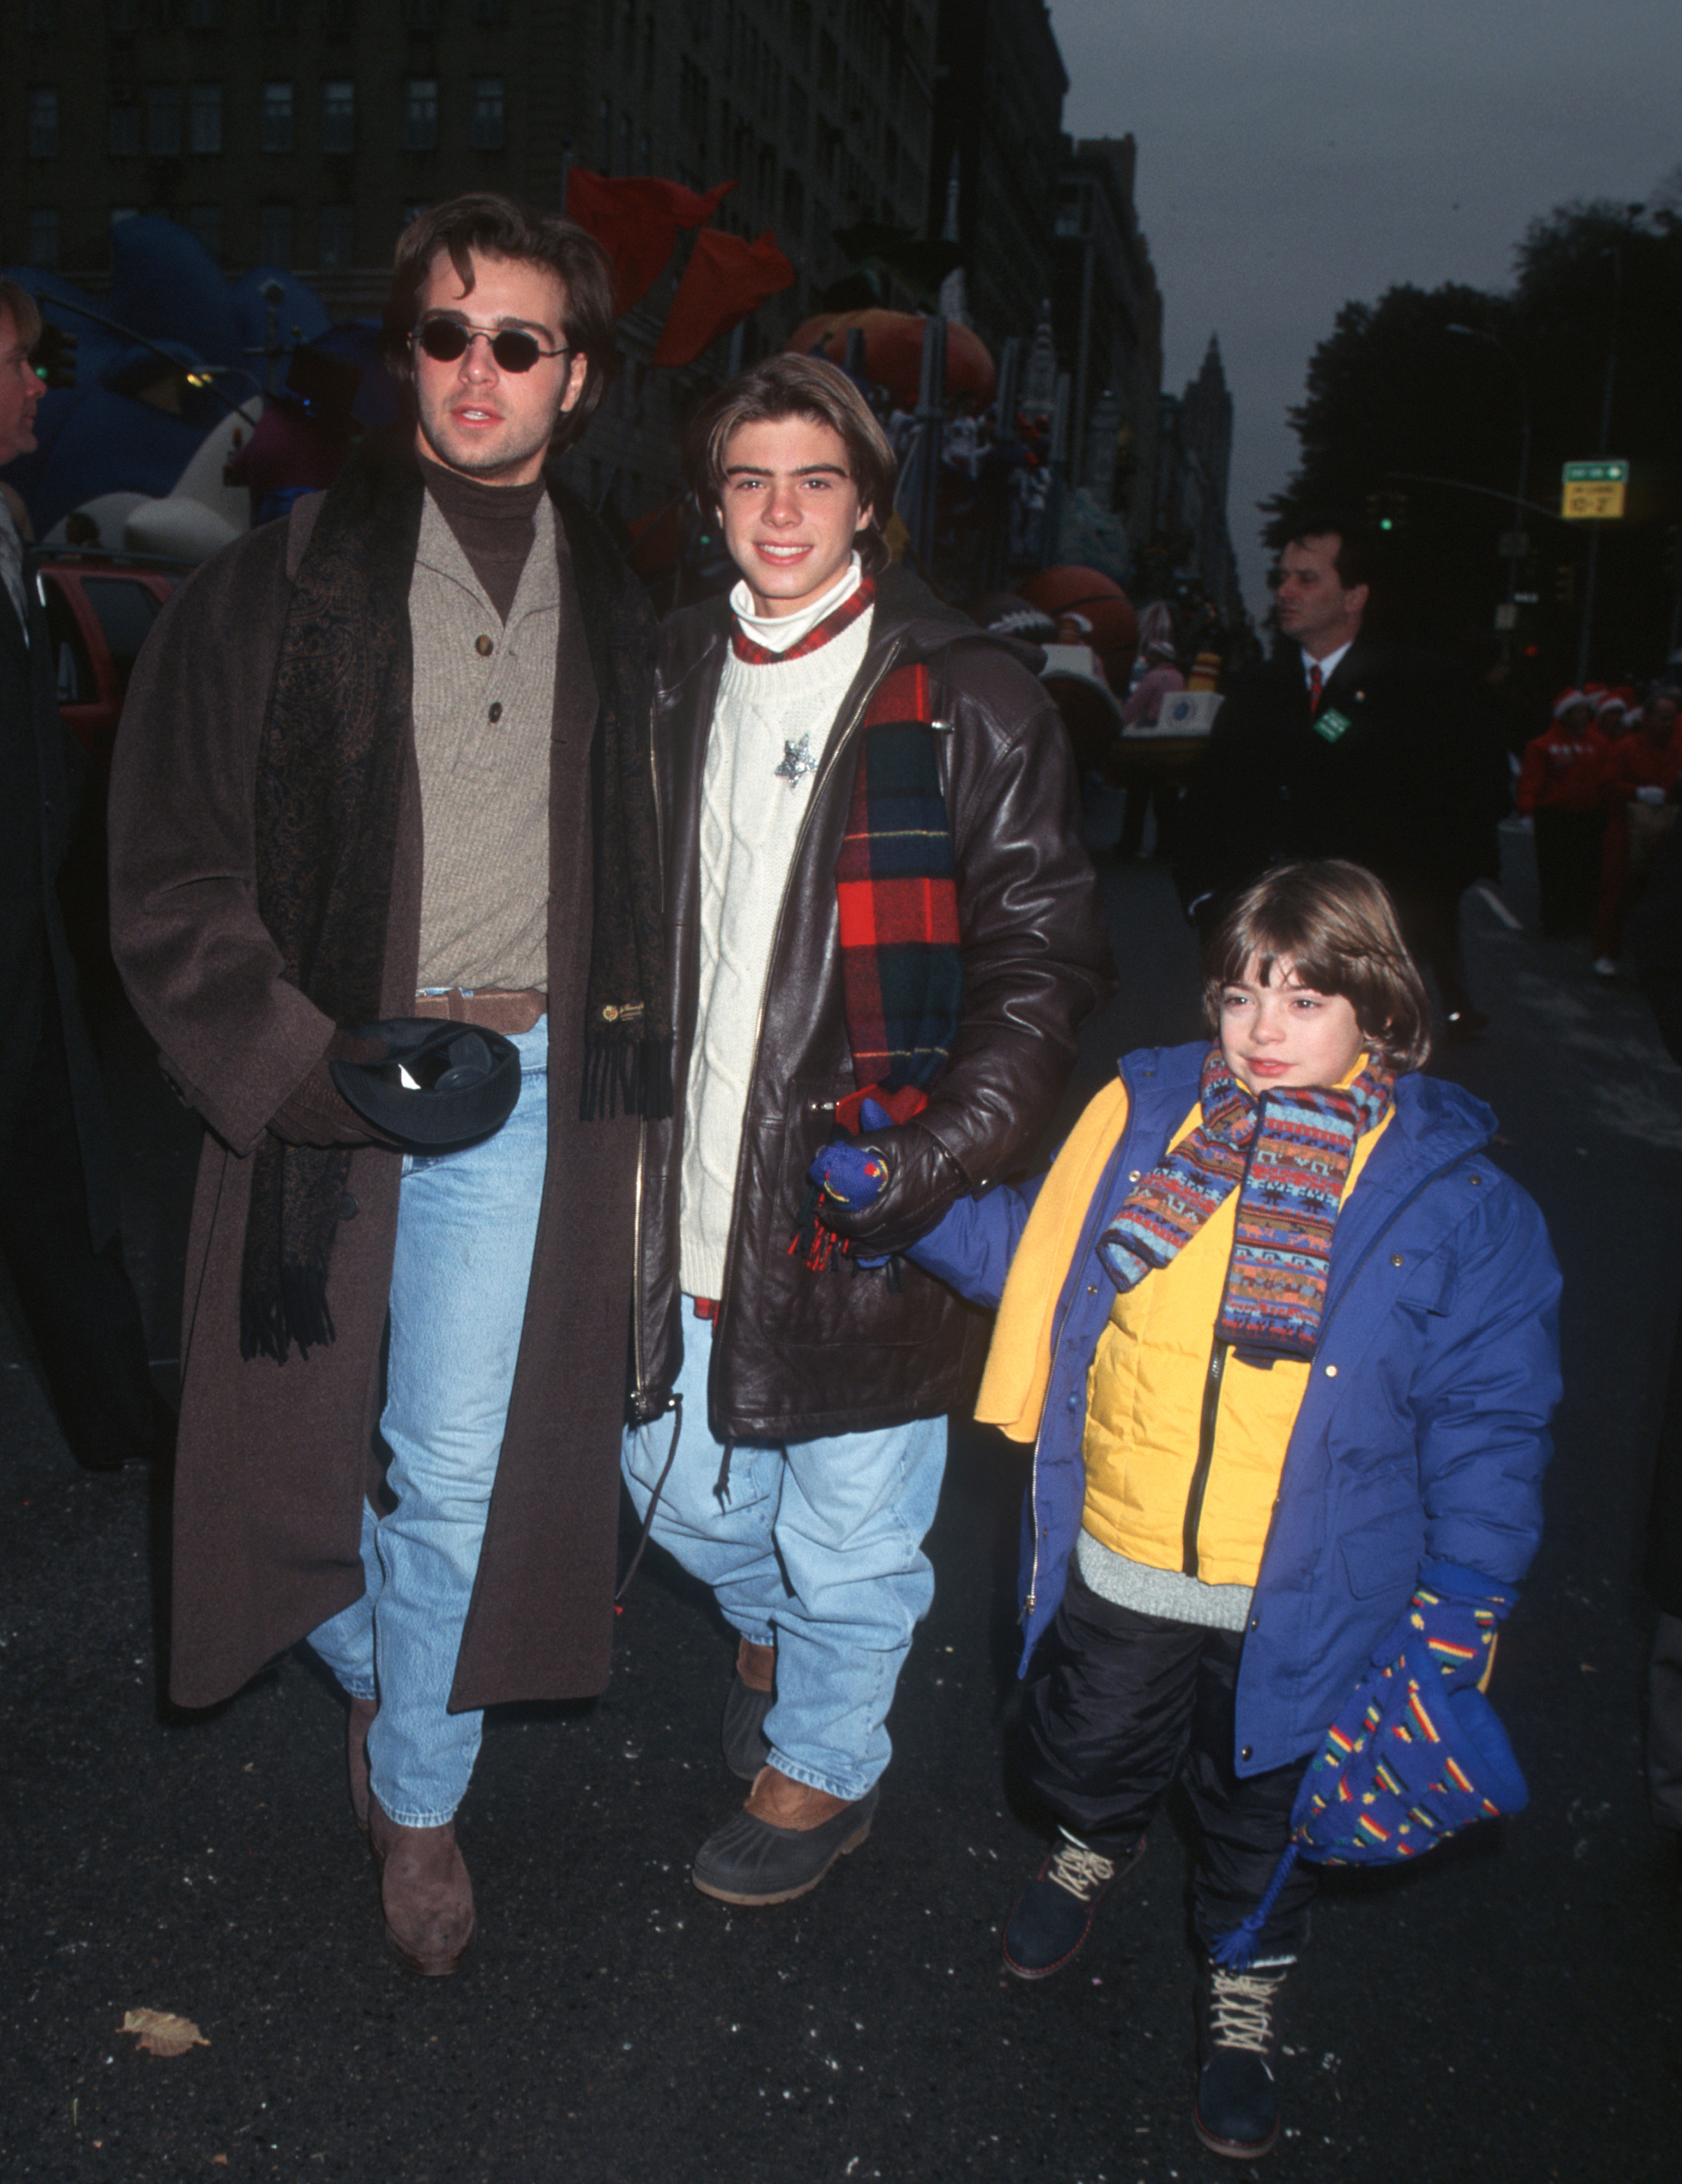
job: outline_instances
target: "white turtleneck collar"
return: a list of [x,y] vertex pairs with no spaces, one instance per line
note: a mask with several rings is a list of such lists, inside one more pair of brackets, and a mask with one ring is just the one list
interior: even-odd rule
[[828,591],[794,614],[777,617],[760,616],[753,611],[753,595],[745,579],[738,582],[729,595],[729,604],[745,634],[767,650],[781,654],[801,640],[822,620],[854,594],[863,579],[860,556],[855,552],[851,555],[848,570]]

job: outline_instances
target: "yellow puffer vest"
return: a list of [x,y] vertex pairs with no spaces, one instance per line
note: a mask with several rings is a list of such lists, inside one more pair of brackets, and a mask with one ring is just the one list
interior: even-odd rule
[[[1306,1361],[1278,1360],[1263,1370],[1227,1353],[1218,1381],[1211,1377],[1212,1339],[1233,1245],[1239,1193],[1234,1190],[1175,1258],[1117,1299],[1089,1374],[1083,1454],[1087,1476],[1083,1526],[1104,1545],[1139,1563],[1192,1573],[1207,1583],[1255,1585],[1286,1452],[1311,1368]],[[1188,1542],[1189,1508],[1197,1473],[1206,1401],[1216,1404],[1212,1452],[1192,1540]],[[1345,1202],[1390,1117],[1359,1140],[1340,1203]],[[1171,1141],[1177,1145],[1194,1129],[1200,1112],[1195,1105]]]

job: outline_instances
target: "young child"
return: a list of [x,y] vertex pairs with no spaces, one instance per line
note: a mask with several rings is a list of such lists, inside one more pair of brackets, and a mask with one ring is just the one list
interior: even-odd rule
[[1487,1158],[1492,1114],[1459,1087],[1416,1073],[1428,1050],[1428,1002],[1384,888],[1361,867],[1332,861],[1275,867],[1238,900],[1206,950],[1206,999],[1217,1042],[1128,1055],[1037,1187],[961,1201],[913,1251],[920,1263],[1000,1313],[977,1414],[1035,1448],[1022,1563],[1028,1772],[1062,1834],[1014,1909],[1003,1945],[1010,1970],[1038,1980],[1077,1956],[1103,1897],[1141,1858],[1148,1824],[1173,1780],[1183,1780],[1200,1822],[1194,1923],[1202,1952],[1196,2131],[1216,2153],[1250,2159],[1278,2136],[1278,1991],[1306,1937],[1314,1868],[1295,1864],[1262,1920],[1248,1971],[1226,1971],[1207,1952],[1260,1905],[1287,1844],[1304,1769],[1405,1614],[1429,1674],[1474,1677],[1535,1548],[1557,1370],[1557,1270],[1535,1205]]

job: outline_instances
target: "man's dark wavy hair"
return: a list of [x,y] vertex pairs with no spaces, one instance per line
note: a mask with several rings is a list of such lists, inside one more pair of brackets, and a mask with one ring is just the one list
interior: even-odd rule
[[396,245],[393,281],[384,314],[383,350],[388,370],[412,393],[414,377],[411,340],[419,315],[419,296],[439,253],[446,252],[465,291],[474,285],[471,254],[532,265],[555,274],[564,289],[563,331],[568,349],[586,358],[586,379],[578,399],[557,421],[551,449],[557,454],[579,438],[617,370],[614,276],[606,251],[588,232],[559,214],[533,213],[505,195],[472,192],[429,209],[405,227]]

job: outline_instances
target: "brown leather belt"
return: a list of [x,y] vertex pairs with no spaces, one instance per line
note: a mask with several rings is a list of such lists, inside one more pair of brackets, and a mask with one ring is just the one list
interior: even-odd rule
[[459,989],[416,994],[412,1009],[416,1017],[445,1018],[487,1028],[508,1037],[531,1030],[547,1010],[547,991],[537,989],[482,989],[468,991]]

